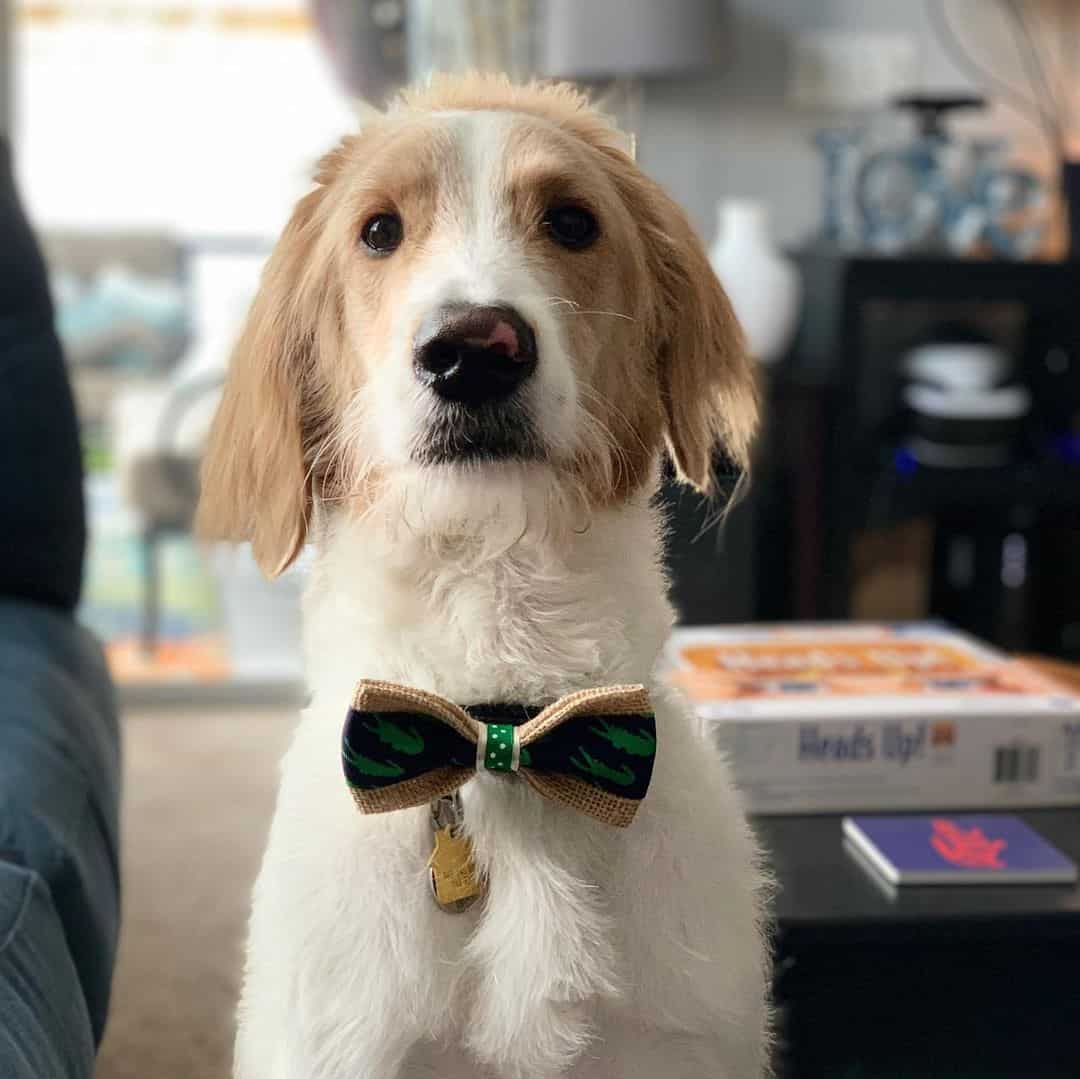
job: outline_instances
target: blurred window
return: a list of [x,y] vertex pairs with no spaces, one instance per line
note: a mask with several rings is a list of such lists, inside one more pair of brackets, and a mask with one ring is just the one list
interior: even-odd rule
[[15,0],[15,129],[22,189],[34,220],[44,229],[158,229],[189,234],[264,236],[276,233],[296,196],[306,187],[316,158],[356,123],[348,104],[333,82],[303,0]]

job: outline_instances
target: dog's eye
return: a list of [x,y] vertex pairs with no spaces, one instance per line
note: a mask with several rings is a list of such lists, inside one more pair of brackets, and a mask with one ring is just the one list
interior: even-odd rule
[[381,254],[387,254],[400,247],[404,234],[403,223],[398,215],[390,213],[381,213],[372,217],[364,224],[361,234],[361,238],[366,246],[374,252]]
[[582,207],[574,205],[560,205],[550,208],[546,213],[543,220],[553,239],[562,246],[577,250],[590,246],[599,236],[599,224],[595,216],[589,211]]

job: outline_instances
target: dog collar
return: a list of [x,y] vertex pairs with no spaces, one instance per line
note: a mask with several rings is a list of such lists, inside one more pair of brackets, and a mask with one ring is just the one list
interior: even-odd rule
[[501,723],[513,726],[520,726],[541,714],[547,705],[530,705],[517,702],[499,702],[464,705],[464,710],[471,716],[484,723]]

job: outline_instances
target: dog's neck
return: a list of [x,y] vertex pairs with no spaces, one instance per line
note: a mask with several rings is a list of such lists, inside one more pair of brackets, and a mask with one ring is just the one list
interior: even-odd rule
[[411,525],[394,527],[378,516],[334,520],[323,530],[305,602],[305,628],[309,683],[316,703],[347,700],[355,681],[362,677],[387,679],[435,691],[463,704],[490,701],[544,702],[588,685],[647,681],[672,620],[660,558],[659,530],[655,512],[645,495],[617,508],[593,512],[584,526],[537,530],[504,520],[505,535],[450,541]]

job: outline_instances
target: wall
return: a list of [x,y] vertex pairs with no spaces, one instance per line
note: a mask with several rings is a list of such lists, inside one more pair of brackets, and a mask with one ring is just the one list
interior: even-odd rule
[[[810,140],[815,129],[843,118],[839,114],[797,108],[786,100],[792,38],[803,30],[852,30],[896,32],[911,36],[917,46],[919,78],[914,90],[970,90],[971,82],[957,69],[936,39],[924,0],[732,0],[729,59],[723,71],[705,78],[651,82],[646,86],[638,151],[641,163],[681,201],[706,239],[714,234],[716,201],[726,196],[752,196],[764,199],[772,210],[776,236],[785,245],[804,239],[818,221],[822,187],[819,160]],[[980,124],[1006,125],[1027,143],[1038,142],[1030,125],[1004,109]],[[957,131],[974,125],[957,123]]]

